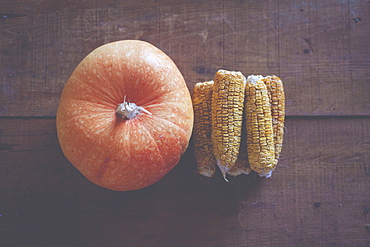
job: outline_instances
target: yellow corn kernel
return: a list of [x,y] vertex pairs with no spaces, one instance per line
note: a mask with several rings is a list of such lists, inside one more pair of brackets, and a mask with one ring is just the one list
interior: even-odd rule
[[279,77],[272,75],[274,76],[268,76],[263,79],[264,83],[266,84],[269,96],[271,108],[272,108],[272,119],[273,129],[275,148],[275,167],[277,163],[282,149],[283,138],[284,132],[285,108],[285,96],[283,84]]
[[247,144],[247,148],[248,158],[251,169],[257,172],[259,176],[270,177],[272,172],[276,165],[275,156],[275,146],[274,141],[271,110],[270,101],[266,85],[264,84],[262,76],[250,75],[247,79],[245,94],[246,98],[245,109]]
[[238,157],[241,139],[244,102],[245,86],[246,80],[242,73],[233,71],[220,70],[215,74],[214,81],[214,85],[212,97],[212,136],[213,152],[220,170],[226,181],[226,174],[234,165]]
[[207,81],[205,82],[199,82],[194,85],[193,95],[194,123],[194,130],[193,134],[194,138],[195,156],[197,164],[197,169],[200,174],[207,177],[211,177],[214,175],[216,168],[216,161],[212,151],[211,130],[211,114],[212,96],[214,81]]
[[245,138],[246,140],[245,121],[243,121],[242,134],[241,142],[239,150],[239,154],[234,166],[226,173],[235,177],[243,174],[247,175],[252,171],[249,164],[247,153],[247,148]]

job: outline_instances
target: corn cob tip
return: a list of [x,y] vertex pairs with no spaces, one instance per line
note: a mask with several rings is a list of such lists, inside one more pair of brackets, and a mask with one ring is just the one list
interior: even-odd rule
[[218,158],[217,161],[217,166],[218,166],[220,171],[221,171],[223,177],[226,182],[230,182],[229,181],[226,177],[227,173],[229,169],[221,164],[221,162]]
[[214,171],[206,167],[202,167],[204,168],[199,168],[198,171],[198,173],[206,177],[212,177],[214,173]]
[[251,170],[240,168],[234,168],[228,172],[228,174],[235,177],[243,174],[245,175],[249,175],[251,171]]
[[200,82],[195,83],[193,90],[195,92],[201,92],[203,91],[205,87],[213,87],[214,81],[212,80],[208,81]]
[[249,75],[247,78],[247,82],[250,83],[256,84],[258,81],[264,78],[262,75]]
[[202,152],[205,151],[207,150],[203,150],[203,151],[199,153],[196,153],[196,157],[198,165],[197,170],[198,173],[206,177],[213,177],[214,173],[215,175],[216,167],[216,163],[214,157],[209,154],[211,153]]
[[220,69],[216,72],[215,77],[224,78],[233,78],[233,80],[241,80],[245,88],[247,81],[247,79],[242,72],[238,71],[230,71],[222,69]]
[[248,161],[241,158],[240,159],[239,157],[235,163],[234,167],[231,168],[227,173],[230,175],[235,177],[243,174],[248,175],[252,170],[249,165]]
[[275,170],[271,170],[266,173],[261,173],[263,172],[258,173],[259,177],[271,178],[270,177],[272,176],[272,172]]

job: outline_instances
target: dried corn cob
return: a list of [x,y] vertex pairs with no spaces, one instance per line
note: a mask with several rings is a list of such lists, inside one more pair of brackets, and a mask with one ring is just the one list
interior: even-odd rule
[[234,165],[238,157],[241,139],[243,115],[245,87],[246,80],[242,73],[233,71],[220,70],[215,74],[214,81],[214,85],[212,99],[212,137],[213,151],[219,168],[226,181],[226,174]]
[[246,101],[245,108],[246,118],[247,148],[248,158],[251,168],[261,176],[269,177],[276,165],[275,156],[274,140],[272,122],[270,101],[266,85],[264,84],[262,76],[251,75],[247,78],[246,91]]
[[212,96],[214,81],[207,81],[205,82],[199,82],[194,85],[193,99],[194,117],[194,142],[195,150],[194,150],[197,163],[198,172],[202,175],[207,177],[211,177],[214,175],[216,168],[216,161],[212,151],[211,130],[211,112]]
[[275,148],[275,167],[277,163],[282,149],[283,136],[284,132],[285,108],[285,97],[283,84],[280,78],[276,76],[266,76],[263,80],[267,87],[268,92],[271,106],[272,110],[272,119]]

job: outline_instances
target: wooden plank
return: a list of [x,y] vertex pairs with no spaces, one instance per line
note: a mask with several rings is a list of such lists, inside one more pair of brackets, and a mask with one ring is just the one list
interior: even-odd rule
[[[368,40],[365,36],[366,32],[369,37],[370,18],[362,18],[370,15],[369,0],[366,6],[359,4],[355,1],[351,1],[349,1],[349,13],[348,13],[350,21],[348,24],[349,28],[350,59],[350,82],[357,82],[354,84],[346,85],[345,88],[349,88],[350,94],[346,94],[351,98],[359,98],[366,104],[359,104],[358,107],[359,111],[366,112],[370,111],[369,95],[370,89],[370,85],[367,79],[369,75],[366,71],[370,70],[365,68],[370,68],[370,48]],[[363,84],[360,82],[366,82]],[[348,103],[352,105],[352,102]],[[359,85],[359,87],[355,85]]]
[[[293,107],[303,115],[353,115],[358,112],[368,114],[369,102],[365,97],[370,88],[364,77],[365,67],[370,65],[368,46],[362,43],[366,41],[365,34],[367,27],[361,26],[356,31],[352,28],[353,24],[352,18],[349,12],[353,8],[364,8],[363,15],[369,15],[368,3],[357,1],[342,2],[336,1],[302,2],[291,4],[291,1],[284,1],[279,8],[281,12],[279,37],[280,41],[280,70],[283,77],[286,72],[290,71],[286,76],[296,83],[289,84],[287,89],[288,107]],[[353,69],[354,59],[358,59],[361,55],[361,64],[365,66],[360,69],[360,75],[355,74]],[[358,48],[354,48],[352,41],[357,40]],[[352,98],[357,98],[357,104],[353,104]]]
[[269,0],[267,1],[237,1],[225,3],[225,9],[224,13],[225,17],[224,26],[225,46],[224,54],[225,66],[229,69],[235,69],[243,72],[246,76],[252,74],[259,74],[266,75],[279,74],[279,41],[278,37],[279,19],[279,12],[278,8],[280,4],[275,0]]
[[17,1],[11,4],[7,1],[2,1],[0,8],[2,13],[1,26],[1,58],[0,62],[1,80],[3,84],[0,100],[2,116],[46,116],[55,115],[59,100],[60,94],[66,80],[81,58],[81,54],[86,54],[96,45],[95,18],[95,9],[88,8],[88,1],[79,1],[72,6],[68,6],[65,1],[45,1],[41,4],[36,1]]
[[369,83],[366,78],[370,77],[368,35],[370,30],[368,2],[359,0],[343,1],[309,1],[299,2],[287,0],[251,1],[223,1],[197,0],[175,1],[171,0],[159,1],[154,0],[138,1],[61,1],[15,1],[5,0],[0,3],[0,73],[2,85],[0,89],[0,116],[55,116],[61,92],[64,84],[75,67],[91,50],[105,43],[121,39],[140,39],[148,41],[159,47],[175,61],[182,72],[191,91],[195,82],[212,79],[215,71],[220,68],[232,70],[240,70],[246,74],[276,74],[282,77],[287,88],[287,115],[370,115]]
[[206,0],[194,1],[168,1],[161,1],[160,10],[160,43],[157,45],[172,58],[182,72],[189,88],[192,91],[193,86],[196,82],[208,80],[212,80],[216,71],[220,68],[224,67],[224,57],[223,53],[224,49],[224,31],[223,27],[224,23],[224,2],[219,0],[211,2]]
[[254,174],[232,178],[227,184],[218,172],[214,178],[205,178],[195,173],[195,163],[192,144],[178,165],[160,182],[143,190],[128,192],[112,192],[89,183],[64,157],[58,145],[55,129],[55,119],[0,119],[0,197],[0,246],[7,246],[123,246],[283,246],[368,246],[370,242],[368,229],[370,205],[369,177],[370,171],[369,162],[370,118],[334,118],[288,118],[282,156],[277,169],[271,179],[260,179]]
[[135,39],[144,40],[153,44],[159,44],[159,22],[160,16],[159,1],[152,0],[148,1],[139,1],[131,0],[129,1],[119,1],[113,2],[99,1],[99,5],[94,10],[96,13],[96,30],[97,46],[99,46],[114,41],[125,39]]

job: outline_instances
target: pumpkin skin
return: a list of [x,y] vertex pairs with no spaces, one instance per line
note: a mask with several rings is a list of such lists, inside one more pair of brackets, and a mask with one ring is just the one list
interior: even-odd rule
[[[182,75],[173,61],[159,49],[147,42],[135,40],[125,40],[107,44],[97,48],[84,58],[71,75],[62,92],[56,118],[57,133],[60,145],[65,156],[86,178],[95,184],[111,190],[122,191],[137,190],[153,184],[160,180],[176,165],[187,148],[192,131],[193,123],[193,111],[190,93]],[[123,119],[115,112],[118,105],[126,100],[146,109],[131,119]]]

